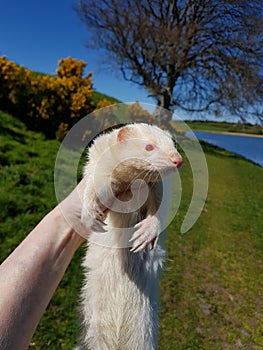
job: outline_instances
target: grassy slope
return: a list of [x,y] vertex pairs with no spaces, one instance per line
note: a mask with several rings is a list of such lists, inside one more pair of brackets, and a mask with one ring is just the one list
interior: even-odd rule
[[[229,153],[206,145],[206,153],[209,169],[209,192],[204,211],[193,229],[183,236],[175,235],[180,226],[180,219],[172,223],[167,240],[168,256],[167,272],[163,275],[161,301],[162,299],[160,349],[237,349],[241,347],[245,349],[252,349],[263,348],[263,324],[262,320],[263,298],[263,226],[262,217],[263,213],[262,204],[263,197],[261,188],[263,169]],[[183,179],[184,189],[191,188],[189,167],[185,166],[181,173]]]
[[23,123],[7,114],[1,112],[0,117],[0,169],[1,173],[0,182],[0,235],[1,243],[4,242],[1,246],[1,259],[14,248],[23,237],[40,219],[46,213],[55,205],[55,198],[53,188],[53,166],[59,145],[58,141],[46,141],[41,134],[33,132],[27,130]]
[[[249,162],[213,147],[205,145],[205,149],[209,168],[209,192],[204,212],[191,231],[182,236],[177,234],[191,194],[191,171],[186,161],[181,172],[183,184],[183,199],[179,214],[170,227],[167,239],[168,258],[161,285],[160,349],[238,349],[242,345],[244,349],[259,349],[263,347],[262,300],[263,280],[263,252],[262,193],[261,188],[263,169]],[[7,256],[31,229],[56,203],[53,188],[53,167],[59,144],[55,141],[46,141],[41,134],[27,131],[20,122],[8,115],[0,113],[0,191],[1,215],[0,226],[1,260]],[[83,247],[76,254],[40,323],[32,341],[30,349],[71,349],[77,336],[77,297],[82,278],[80,264]]]
[[[44,215],[56,205],[53,181],[53,170],[57,152],[60,144],[55,140],[45,140],[42,134],[26,130],[24,124],[7,114],[0,112],[0,213],[0,262],[4,259],[19,243],[41,219]],[[32,342],[31,349],[58,349],[62,347],[66,349],[71,349],[78,332],[76,311],[77,303],[77,296],[82,277],[80,266],[83,247],[76,254],[39,325]]]
[[121,103],[120,101],[112,97],[96,91],[93,91],[92,96],[92,100],[95,104],[96,103],[100,101],[105,99],[106,100],[110,101],[112,103]]

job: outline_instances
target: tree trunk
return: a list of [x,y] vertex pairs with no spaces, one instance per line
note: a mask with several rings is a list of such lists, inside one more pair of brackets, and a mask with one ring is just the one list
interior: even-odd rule
[[170,92],[168,88],[165,88],[160,97],[160,102],[159,106],[169,111],[171,106],[171,96]]

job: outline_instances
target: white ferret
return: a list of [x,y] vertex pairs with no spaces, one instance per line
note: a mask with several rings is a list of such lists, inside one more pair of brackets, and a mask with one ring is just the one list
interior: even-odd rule
[[[158,273],[163,263],[165,252],[157,240],[161,230],[161,220],[158,210],[161,200],[158,184],[161,178],[181,167],[182,159],[175,147],[170,134],[155,126],[141,123],[127,125],[121,128],[102,135],[96,138],[89,150],[89,159],[84,170],[86,181],[83,206],[82,219],[86,226],[92,231],[89,237],[87,250],[83,265],[85,269],[85,281],[82,291],[81,307],[83,322],[83,335],[82,341],[84,349],[101,350],[151,350],[156,349],[157,343],[158,321]],[[148,192],[148,198],[143,196]],[[145,199],[144,203],[139,203]]]

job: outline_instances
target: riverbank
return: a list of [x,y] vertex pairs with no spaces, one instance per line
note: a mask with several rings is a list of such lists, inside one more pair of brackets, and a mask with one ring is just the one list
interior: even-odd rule
[[[255,136],[249,134],[241,135],[237,133],[217,132],[198,131],[194,131],[195,136],[199,139],[209,143],[215,146],[222,148],[239,155],[263,167],[263,139],[257,135]],[[192,133],[191,131],[190,137]]]
[[257,137],[263,137],[263,126],[259,125],[246,124],[240,123],[217,122],[213,122],[209,121],[208,122],[202,121],[185,121],[186,124],[194,131],[212,132],[221,133],[228,133],[238,135],[249,135]]
[[214,131],[208,130],[202,129],[204,130],[200,130],[196,129],[198,130],[194,130],[194,132],[204,132],[216,134],[228,135],[237,136],[243,136],[259,138],[263,138],[263,135],[259,134],[245,133],[235,132],[219,131]]

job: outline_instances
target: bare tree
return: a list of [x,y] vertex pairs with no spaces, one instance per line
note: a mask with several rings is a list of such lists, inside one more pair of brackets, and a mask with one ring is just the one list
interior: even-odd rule
[[263,23],[263,11],[262,0],[172,0],[129,0],[125,1],[109,0],[80,0],[77,10],[86,25],[90,34],[89,44],[104,50],[111,64],[117,64],[125,79],[144,87],[156,100],[158,105],[167,109],[180,109],[199,112],[210,110],[214,112],[223,111],[237,115],[243,118],[249,114],[263,120],[261,105],[263,93],[263,35],[262,31]]

